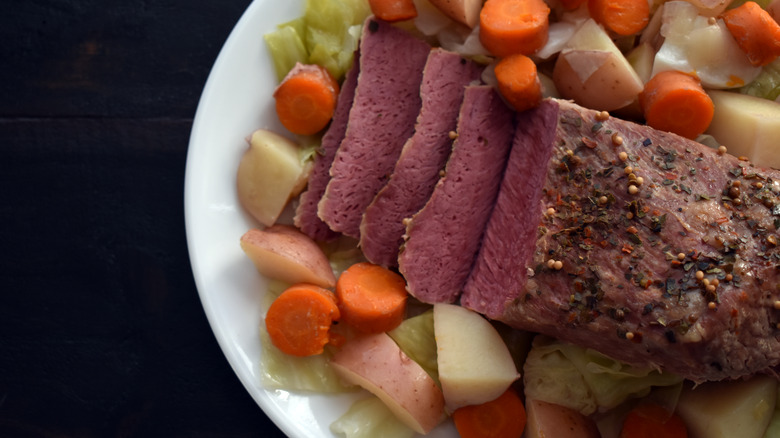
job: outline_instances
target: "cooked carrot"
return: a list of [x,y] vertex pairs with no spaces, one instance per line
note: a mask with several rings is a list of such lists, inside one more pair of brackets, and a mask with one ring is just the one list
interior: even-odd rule
[[309,356],[322,353],[326,344],[331,340],[330,329],[333,321],[339,320],[340,314],[336,297],[331,291],[312,284],[300,283],[290,287],[283,292],[274,300],[269,308],[265,318],[266,327],[272,343],[284,353],[296,356]]
[[479,37],[482,45],[494,55],[501,57],[519,53],[527,55],[532,54],[544,46],[548,38],[550,8],[543,0],[487,0],[480,13],[480,24]]
[[630,411],[624,421],[620,436],[620,438],[687,438],[688,435],[686,426],[682,419],[676,414],[659,405],[651,403],[643,403]]
[[340,275],[336,287],[336,293],[344,322],[363,332],[370,333],[379,333],[391,330],[398,326],[403,320],[405,312],[407,296],[404,279],[398,274],[383,267],[365,262],[361,262],[351,266]]
[[372,12],[377,18],[390,22],[402,21],[411,19],[417,17],[417,11],[415,6],[413,0],[369,0],[369,5]]
[[515,54],[501,59],[495,66],[495,74],[499,91],[509,104],[517,111],[522,111],[537,106],[540,102],[542,98],[541,84],[537,74],[537,69],[535,63],[527,56],[520,54]]
[[746,54],[751,63],[756,66],[762,66],[771,62],[780,55],[780,26],[767,11],[763,9],[756,3],[752,1],[748,1],[740,6],[722,13],[722,17],[727,27],[739,46]]
[[560,2],[564,9],[570,11],[579,8],[582,4],[586,2],[588,0],[560,0]]
[[455,425],[461,438],[520,438],[526,426],[526,412],[522,402],[516,391],[511,387],[495,400],[483,404],[461,407],[454,411],[452,415]]
[[276,102],[276,112],[281,123],[290,131],[297,134],[306,135],[314,134],[322,130],[330,121],[334,112],[339,90],[338,83],[325,68],[317,65],[304,65],[299,63],[292,69],[282,81],[273,94]]
[[693,139],[706,130],[712,120],[714,112],[714,106],[712,101],[701,85],[698,79],[693,76],[677,71],[664,71],[653,76],[645,85],[643,90],[639,95],[639,101],[647,124],[657,129],[672,132],[688,138]]
[[649,5],[647,0],[588,0],[588,9],[591,16],[594,20],[602,25],[607,29],[619,35],[633,35],[645,28],[649,21],[650,13]]

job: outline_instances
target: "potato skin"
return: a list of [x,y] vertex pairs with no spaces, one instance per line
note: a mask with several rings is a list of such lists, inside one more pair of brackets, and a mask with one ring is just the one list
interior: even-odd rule
[[525,434],[525,438],[542,438],[546,437],[565,438],[600,438],[600,432],[592,419],[585,416],[573,409],[539,400],[526,399],[527,424]]
[[357,384],[378,396],[399,419],[418,433],[427,434],[445,418],[443,394],[430,376],[417,363],[410,359],[386,333],[358,337],[345,343],[342,349],[335,353],[330,363],[341,377],[348,382]]
[[327,257],[313,240],[292,226],[277,224],[263,230],[257,229],[251,229],[242,236],[240,242],[241,248],[255,265],[258,271],[267,277],[289,283],[309,283],[326,288],[335,288],[336,279]]

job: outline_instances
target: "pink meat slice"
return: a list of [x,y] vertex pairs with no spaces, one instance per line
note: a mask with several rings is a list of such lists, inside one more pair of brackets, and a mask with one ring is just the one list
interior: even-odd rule
[[398,255],[405,230],[404,219],[409,218],[423,207],[429,198],[451,152],[453,139],[450,134],[456,130],[458,114],[466,86],[479,79],[482,69],[478,64],[464,59],[458,54],[441,49],[435,49],[430,52],[424,71],[420,94],[422,99],[422,105],[414,133],[404,146],[390,179],[366,209],[360,227],[360,245],[366,258],[373,263],[392,267],[397,266]]
[[359,239],[359,229],[364,211],[388,179],[407,139],[412,135],[421,104],[420,91],[422,72],[431,48],[427,43],[398,28],[375,18],[369,18],[365,24],[361,41],[360,73],[345,136],[336,154],[330,169],[330,180],[318,207],[318,215],[333,230]]
[[307,189],[301,195],[294,219],[294,224],[303,232],[313,239],[319,241],[325,241],[335,239],[339,235],[317,216],[318,203],[324,194],[330,178],[329,171],[336,153],[345,135],[349,114],[354,98],[359,70],[359,51],[356,50],[352,67],[347,73],[341,88],[333,118],[326,132],[323,136],[319,153],[315,158],[313,167],[309,177]]
[[426,205],[408,221],[404,245],[399,256],[399,270],[406,278],[408,291],[421,301],[431,303],[456,301],[472,265],[480,243],[482,234],[494,204],[514,135],[513,114],[493,88],[488,86],[470,86],[466,88],[458,122],[458,135],[445,169],[445,174],[439,181]]
[[569,101],[549,100],[536,109],[520,114],[516,141],[480,251],[461,298],[461,304],[520,329],[541,333],[587,347],[628,363],[662,369],[697,382],[738,378],[764,372],[776,375],[780,364],[780,309],[780,246],[777,239],[780,222],[780,171],[762,168],[679,136],[614,118],[606,119]]

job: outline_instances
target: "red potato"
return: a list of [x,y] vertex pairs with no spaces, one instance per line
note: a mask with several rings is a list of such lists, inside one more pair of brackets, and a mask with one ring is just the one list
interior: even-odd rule
[[483,0],[430,0],[430,2],[444,14],[455,21],[465,25],[473,29],[479,22],[479,14],[482,7]]
[[360,337],[347,341],[341,349],[335,353],[330,363],[336,372],[347,382],[361,386],[381,399],[396,416],[400,420],[418,433],[427,434],[445,418],[444,409],[444,400],[441,390],[419,364],[410,359],[386,333],[381,333]]
[[525,438],[600,438],[600,433],[594,421],[573,409],[539,400],[526,399],[527,424],[525,431]]
[[260,129],[252,134],[249,148],[242,157],[237,172],[237,193],[240,204],[258,221],[265,226],[273,225],[290,199],[299,194],[306,185],[311,167],[310,161],[304,163],[300,156],[300,148],[292,141],[271,131]]
[[481,404],[495,399],[505,392],[510,385],[520,377],[510,352],[500,335],[490,322],[481,315],[458,305],[439,303],[433,307],[435,337],[437,346],[437,358],[439,377],[447,408],[452,411],[464,406]]
[[581,26],[561,52],[553,69],[553,80],[561,96],[567,99],[571,99],[584,106],[599,110],[611,111],[628,106],[636,100],[643,87],[643,82],[631,65],[615,45],[607,33],[590,18]]
[[267,277],[289,283],[309,283],[326,288],[333,288],[337,282],[327,257],[315,242],[307,236],[292,226],[277,224],[264,230],[254,229],[249,230],[241,237],[240,244],[242,249],[255,265],[258,271]]

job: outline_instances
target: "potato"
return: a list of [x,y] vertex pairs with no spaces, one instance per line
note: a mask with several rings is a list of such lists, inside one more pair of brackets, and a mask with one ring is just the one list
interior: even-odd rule
[[298,194],[305,186],[311,166],[309,161],[304,165],[299,155],[299,147],[288,139],[272,132],[260,129],[252,134],[249,148],[241,159],[237,174],[237,191],[239,202],[257,221],[266,226],[273,225],[290,199]]
[[396,416],[400,420],[418,433],[426,434],[439,424],[445,417],[444,410],[444,400],[440,389],[422,367],[405,355],[394,341],[385,332],[351,339],[345,343],[341,350],[335,353],[330,363],[338,374],[347,382],[359,385],[380,398]]
[[451,411],[463,406],[481,404],[495,399],[505,392],[514,381],[520,377],[508,348],[495,328],[482,316],[468,309],[453,304],[434,304],[434,331],[436,339],[439,376],[447,408]]
[[465,25],[473,29],[479,22],[479,16],[482,6],[483,0],[430,0],[430,2],[444,14],[455,21]]
[[599,438],[600,434],[595,422],[590,418],[573,409],[539,400],[526,399],[527,421],[524,438]]
[[780,103],[751,96],[724,91],[710,91],[709,94],[714,104],[715,109],[713,119],[706,133],[712,135],[720,144],[725,145],[730,153],[736,156],[745,156],[755,163],[768,167],[780,168],[780,144],[777,140],[780,136]]
[[589,19],[580,27],[560,53],[553,70],[553,79],[558,90],[562,97],[573,100],[584,106],[599,110],[611,111],[627,106],[636,100],[643,87],[643,82],[623,55],[612,41],[607,33],[593,20]]
[[335,286],[336,280],[328,258],[314,241],[292,226],[277,224],[264,230],[254,229],[249,230],[241,237],[240,244],[242,249],[255,265],[258,271],[267,277],[289,283],[311,283],[326,288],[331,288]]
[[762,438],[772,416],[777,400],[777,381],[773,376],[759,375],[744,381],[709,382],[702,384],[694,389],[690,387],[685,388],[678,402],[677,411],[688,427],[690,438],[728,438],[732,437],[749,438]]

